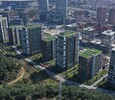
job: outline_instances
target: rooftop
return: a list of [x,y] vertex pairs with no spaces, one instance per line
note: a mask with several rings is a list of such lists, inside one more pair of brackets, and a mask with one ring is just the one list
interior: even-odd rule
[[111,30],[106,30],[108,31],[105,31],[101,34],[106,35],[108,35],[113,36],[115,33],[115,32]]
[[53,40],[54,39],[56,38],[50,35],[46,35],[46,33],[43,37],[43,41],[48,42]]
[[89,58],[96,55],[101,53],[102,51],[95,49],[85,49],[80,53],[80,57],[81,56],[85,58]]
[[91,32],[94,31],[94,28],[92,27],[91,27],[84,28],[84,32],[85,31]]
[[2,17],[2,15],[0,15],[0,21],[5,20],[3,19],[8,19],[6,17]]
[[58,36],[67,37],[78,34],[78,32],[70,31],[65,31],[67,32],[60,33],[60,35]]
[[64,30],[58,29],[52,29],[48,30],[43,30],[44,33],[47,34],[54,36],[60,34],[62,32],[64,32]]

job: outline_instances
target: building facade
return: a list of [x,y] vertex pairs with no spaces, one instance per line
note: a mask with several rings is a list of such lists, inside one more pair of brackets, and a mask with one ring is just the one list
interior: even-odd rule
[[45,20],[47,15],[47,13],[49,10],[49,0],[38,0],[39,8],[39,16],[41,21]]
[[29,25],[27,26],[26,26],[22,28],[21,37],[22,38],[21,41],[23,53],[26,55],[33,55],[39,53],[41,48],[41,26],[39,25]]
[[22,26],[10,26],[8,29],[9,40],[9,44],[14,45],[21,46],[21,36]]
[[84,81],[87,80],[95,76],[99,70],[101,70],[103,62],[102,59],[102,55],[101,54],[102,52],[98,50],[94,49],[85,49],[80,53],[79,60],[78,74],[80,78],[83,82]]
[[8,27],[7,18],[5,17],[0,16],[0,42],[4,43],[8,43],[9,42],[8,31]]
[[98,24],[105,24],[107,16],[106,13],[107,15],[107,7],[98,7],[97,12],[97,20]]
[[80,33],[70,31],[61,33],[60,34],[57,38],[56,49],[56,64],[60,67],[66,70],[67,69],[74,67],[74,65],[78,63],[79,49],[79,42],[78,38],[79,36],[78,34]]
[[115,32],[111,30],[106,30],[108,31],[104,31],[101,35],[101,46],[104,47],[106,47],[110,52],[110,48],[111,50],[113,43],[114,45],[115,39]]
[[42,44],[41,48],[42,50],[43,60],[46,61],[50,60],[55,59],[55,50],[56,52],[55,48],[56,40],[53,36],[48,35],[44,35],[42,39]]
[[95,29],[92,27],[86,27],[88,28],[84,28],[82,34],[82,41],[86,42],[90,42],[90,41],[94,40],[95,36]]
[[113,49],[112,49],[110,62],[108,76],[108,82],[113,85],[110,85],[115,88],[115,48]]

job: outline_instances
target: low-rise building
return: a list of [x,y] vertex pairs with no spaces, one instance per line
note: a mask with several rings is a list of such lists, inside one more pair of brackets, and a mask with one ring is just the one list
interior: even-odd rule
[[108,31],[104,31],[101,35],[101,46],[104,47],[108,48],[110,50],[115,41],[114,37],[115,39],[115,32],[114,32],[111,30],[106,30]]
[[88,28],[84,28],[82,32],[82,41],[90,42],[91,41],[95,39],[95,29],[92,27],[86,27]]

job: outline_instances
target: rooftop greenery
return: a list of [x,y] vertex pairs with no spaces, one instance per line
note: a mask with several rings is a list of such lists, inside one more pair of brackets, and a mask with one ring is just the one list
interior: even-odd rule
[[67,37],[78,34],[78,32],[71,31],[67,31],[59,34],[61,35],[59,36],[66,37]]
[[54,39],[56,38],[50,35],[44,35],[43,41],[48,42],[53,40]]
[[83,49],[85,50],[81,51],[80,56],[84,57],[85,58],[89,58],[100,53],[101,53],[101,51],[96,49]]

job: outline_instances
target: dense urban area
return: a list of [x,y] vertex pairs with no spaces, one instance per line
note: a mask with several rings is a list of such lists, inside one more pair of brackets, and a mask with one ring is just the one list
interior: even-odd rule
[[0,0],[0,100],[115,100],[115,1],[113,0]]

